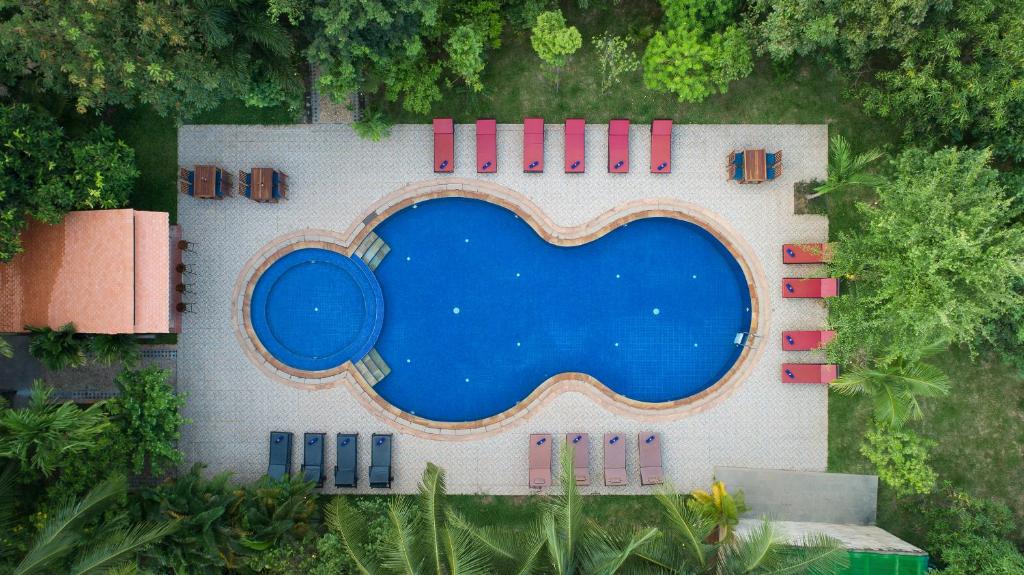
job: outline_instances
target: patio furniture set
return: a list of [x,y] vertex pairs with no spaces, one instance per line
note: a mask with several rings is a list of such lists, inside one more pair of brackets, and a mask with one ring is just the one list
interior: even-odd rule
[[[551,434],[531,434],[529,438],[529,477],[528,484],[530,488],[540,489],[552,486],[552,457],[553,449]],[[657,485],[664,483],[660,434],[653,432],[640,432],[637,437],[640,467],[639,471],[640,481],[642,486]],[[603,454],[604,458],[603,479],[605,486],[625,486],[629,482],[626,467],[626,435],[619,433],[606,433],[603,437]],[[580,486],[587,486],[591,484],[590,471],[589,435],[580,433],[570,433],[565,435],[565,448],[573,448],[573,466],[575,482]]]
[[[232,182],[230,174],[217,166],[197,165],[191,170],[181,167],[179,175],[179,186],[181,193],[201,199],[221,199],[232,194]],[[238,192],[247,198],[260,203],[275,203],[282,199],[288,199],[288,176],[284,172],[271,168],[255,167],[250,172],[238,171]]]
[[[824,298],[837,296],[839,292],[839,278],[782,278],[782,294],[784,298]],[[781,367],[781,379],[785,383],[829,384],[838,377],[838,366],[834,364],[783,363]],[[784,351],[809,351],[821,349],[835,338],[837,332],[830,330],[813,330],[809,331],[783,331],[782,336],[782,347]],[[831,260],[831,246],[825,242],[811,244],[784,244],[783,249],[783,263],[788,264],[822,264]]]
[[737,152],[730,152],[727,168],[728,177],[730,181],[736,181],[741,184],[754,184],[773,180],[781,176],[783,172],[782,155],[781,150],[769,154],[764,148],[759,149],[748,149]]
[[[336,440],[337,463],[333,468],[335,487],[356,488],[358,483],[358,433],[337,433]],[[372,434],[371,439],[371,448],[369,472],[369,484],[371,488],[390,488],[393,480],[392,447],[393,434]],[[303,437],[303,462],[300,468],[303,480],[315,482],[317,488],[322,488],[325,481],[324,469],[326,433],[305,433]],[[272,479],[280,479],[292,474],[293,433],[276,431],[270,433],[269,448],[269,461],[267,473]]]

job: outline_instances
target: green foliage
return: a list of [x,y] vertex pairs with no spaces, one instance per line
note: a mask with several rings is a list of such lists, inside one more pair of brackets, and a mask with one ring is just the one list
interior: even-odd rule
[[485,63],[483,59],[484,43],[483,35],[471,26],[464,25],[456,28],[446,42],[445,47],[449,57],[448,65],[452,72],[463,80],[473,91],[478,92],[484,88],[480,78],[480,74],[484,68]]
[[554,0],[506,0],[503,2],[504,8],[504,15],[512,28],[516,31],[523,31],[531,29],[535,25],[537,17],[543,12],[553,9],[555,6]]
[[598,60],[601,72],[601,89],[606,92],[613,86],[619,83],[622,75],[630,73],[638,69],[640,60],[630,48],[626,38],[614,36],[607,32],[602,35],[593,37],[592,44],[598,55]]
[[102,125],[82,139],[68,139],[51,116],[22,105],[0,106],[0,262],[8,261],[21,251],[20,234],[30,217],[49,224],[59,223],[68,211],[79,209],[110,208],[124,206],[138,176],[132,149],[114,138],[110,129]]
[[54,473],[66,458],[89,449],[95,439],[103,433],[109,424],[100,404],[95,404],[84,410],[70,402],[56,403],[51,401],[52,390],[37,380],[33,385],[28,406],[24,409],[3,409],[0,413],[0,458],[6,457],[18,461],[22,472],[22,478],[27,481],[37,473],[47,477]]
[[723,481],[714,481],[710,491],[696,490],[690,493],[691,497],[687,502],[691,509],[712,520],[717,529],[716,540],[723,543],[731,541],[735,538],[734,528],[738,525],[740,516],[749,509],[746,505],[743,492],[739,491],[735,495],[729,494]]
[[928,449],[934,444],[909,430],[892,428],[884,423],[876,421],[873,428],[867,431],[859,452],[875,466],[880,480],[894,490],[897,496],[922,495],[930,493],[934,487],[938,476],[928,463]]
[[6,3],[6,15],[0,22],[0,65],[11,76],[42,89],[72,98],[80,114],[114,105],[150,104],[160,114],[187,118],[230,99],[245,99],[252,94],[279,93],[280,101],[299,106],[303,92],[291,37],[277,19],[269,18],[266,0],[211,0],[199,6],[180,2],[156,2],[69,0],[65,2],[26,2]]
[[913,364],[937,340],[973,346],[977,337],[988,337],[988,324],[1023,302],[1014,287],[1024,272],[1019,264],[1019,254],[1024,252],[1024,228],[1014,217],[1011,200],[1006,197],[995,170],[988,167],[990,152],[948,149],[932,153],[913,148],[904,152],[893,163],[893,177],[878,189],[878,202],[857,205],[865,226],[856,233],[840,233],[831,266],[831,275],[855,280],[843,295],[829,300],[829,322],[839,333],[829,350],[834,356],[847,361],[874,356],[884,365],[899,359]]
[[927,547],[932,557],[945,568],[939,572],[945,575],[1018,575],[1024,572],[1024,558],[1011,541],[1006,540],[1017,532],[1012,512],[1005,504],[992,500],[975,498],[955,489],[946,483],[940,497],[932,497],[923,510],[923,523],[928,526]]
[[100,364],[109,366],[120,362],[126,367],[132,367],[138,363],[140,356],[138,341],[133,334],[97,334],[89,337],[89,345],[94,361]]
[[287,18],[288,22],[293,26],[298,26],[305,19],[306,15],[310,9],[310,4],[309,0],[268,0],[268,4],[267,13],[270,18],[275,21],[279,20],[282,16]]
[[185,405],[184,396],[176,394],[167,382],[170,371],[151,366],[138,370],[124,369],[114,381],[121,393],[109,402],[108,408],[115,425],[118,429],[117,440],[119,447],[123,452],[131,454],[131,468],[136,473],[142,472],[148,460],[154,473],[159,473],[168,465],[180,463],[183,455],[175,448],[180,435],[180,427],[189,422],[178,411]]
[[355,132],[362,138],[376,142],[381,140],[390,136],[391,123],[383,113],[378,110],[366,109],[357,121],[353,122],[352,126]]
[[[886,362],[877,361],[871,367],[856,365],[845,371],[831,385],[832,390],[844,395],[867,395],[872,399],[874,418],[894,428],[902,427],[908,420],[919,420],[924,417],[918,397],[941,397],[948,394],[950,386],[949,379],[941,369],[920,360],[897,359]],[[915,354],[922,358],[938,354],[945,350],[945,342],[939,341],[932,345],[929,350]]]
[[531,34],[531,44],[534,50],[544,63],[556,69],[563,67],[567,64],[570,58],[582,45],[582,37],[575,26],[567,26],[561,10],[545,11],[538,15]]
[[78,335],[73,323],[68,323],[55,330],[49,327],[41,327],[25,326],[30,333],[29,353],[49,369],[55,371],[83,366],[86,362],[85,348],[87,340],[82,336]]
[[[52,475],[57,480],[46,485],[44,495],[39,504],[40,508],[45,510],[58,505],[67,498],[82,496],[95,486],[97,479],[117,475],[127,475],[131,473],[132,446],[126,444],[118,438],[120,431],[117,425],[106,425],[104,431],[95,436],[83,450],[66,453],[60,461],[58,471]],[[102,403],[104,416],[109,423],[110,417],[107,411],[110,401]]]
[[868,171],[868,166],[878,160],[884,155],[882,151],[876,148],[855,156],[848,141],[841,134],[834,134],[830,140],[828,170],[828,178],[826,182],[815,187],[815,193],[807,196],[808,200],[843,189],[858,187],[876,187],[886,181],[880,176]]
[[0,357],[7,358],[13,358],[13,349],[8,341],[2,337],[0,337]]
[[648,44],[643,59],[645,84],[649,89],[674,93],[680,102],[700,102],[712,94],[726,92],[730,82],[748,76],[753,69],[753,57],[746,31],[730,22],[733,6],[732,2],[661,0],[666,12],[665,30],[657,32]]

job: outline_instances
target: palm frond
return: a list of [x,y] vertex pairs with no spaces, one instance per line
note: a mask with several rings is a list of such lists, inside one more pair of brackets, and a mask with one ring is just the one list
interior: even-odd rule
[[524,548],[532,546],[536,542],[535,531],[527,530],[511,530],[487,526],[482,527],[471,524],[460,514],[448,508],[447,513],[447,523],[449,528],[466,531],[477,543],[482,548],[488,551],[491,556],[501,560],[511,560],[516,559]]
[[346,553],[358,572],[363,575],[376,575],[381,570],[367,551],[368,536],[366,519],[343,497],[336,495],[325,508],[325,523],[340,539],[345,549]]
[[16,474],[16,464],[13,462],[8,462],[0,472],[0,533],[9,533],[11,528],[15,525],[15,506],[16,496],[14,488],[14,481]]
[[423,524],[422,534],[429,552],[428,560],[431,564],[431,572],[439,574],[443,573],[444,563],[441,535],[444,518],[444,500],[446,489],[444,471],[432,463],[428,463],[419,486],[419,507]]
[[842,395],[848,396],[869,393],[872,379],[872,374],[866,369],[854,367],[841,373],[840,376],[829,384],[831,389]]
[[601,540],[590,555],[586,572],[595,575],[612,575],[621,571],[640,549],[647,547],[661,535],[657,528],[646,528],[635,531],[626,542],[603,533]]
[[838,540],[821,534],[807,536],[796,545],[788,545],[781,548],[779,564],[772,570],[764,572],[771,575],[830,575],[841,572],[849,566],[849,555]]
[[447,575],[487,575],[493,572],[487,551],[479,545],[477,540],[466,530],[446,526],[442,531],[442,540],[445,550],[445,556],[447,560]]
[[729,571],[737,574],[744,573],[761,572],[766,569],[771,569],[777,560],[779,549],[782,543],[776,533],[773,523],[767,519],[763,519],[760,525],[741,537],[737,537],[734,542],[725,546],[724,550],[727,563],[730,567]]
[[155,524],[138,524],[115,532],[76,561],[69,570],[69,575],[90,575],[130,560],[138,551],[170,534],[178,528],[178,524],[173,522],[164,522]]
[[8,341],[2,337],[0,337],[0,357],[9,358],[13,357],[13,349]]
[[704,569],[708,564],[708,556],[707,547],[704,542],[714,529],[713,521],[697,512],[689,508],[684,497],[667,489],[656,492],[656,498],[662,505],[666,517],[671,528],[668,535],[676,539],[695,565]]
[[411,503],[407,498],[393,498],[389,504],[387,513],[389,528],[382,544],[382,556],[381,567],[393,573],[407,575],[418,575],[422,561],[417,556],[415,545],[415,538],[417,527]]
[[[545,525],[545,530],[549,543],[549,551],[553,556],[553,561],[564,569],[568,569],[577,559],[577,546],[584,530],[584,517],[582,511],[583,502],[575,481],[575,473],[573,468],[574,452],[571,445],[566,444],[560,453],[560,473],[559,486],[561,490],[560,494],[548,497],[542,505],[543,512],[552,518],[551,526]],[[555,560],[554,555],[559,556]]]
[[542,557],[547,544],[547,540],[543,535],[544,528],[542,524],[538,522],[530,531],[539,535],[529,540],[527,545],[521,548],[522,552],[518,555],[515,568],[509,572],[513,575],[528,575],[537,572],[542,561]]
[[912,394],[925,397],[938,397],[948,395],[951,384],[949,378],[941,369],[933,365],[921,362],[917,362],[903,367],[890,375],[895,378]]

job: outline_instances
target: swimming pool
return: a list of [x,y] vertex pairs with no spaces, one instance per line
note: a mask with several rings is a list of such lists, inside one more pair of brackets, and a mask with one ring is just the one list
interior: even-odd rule
[[[331,321],[321,321],[318,299],[265,289],[269,315],[296,327],[293,337],[282,337],[293,356],[283,356],[267,345],[274,358],[294,367],[295,356],[317,359],[302,369],[329,369],[373,346],[392,370],[372,388],[382,399],[410,415],[439,422],[471,422],[508,412],[554,375],[571,372],[588,374],[624,398],[648,404],[664,404],[698,395],[724,378],[743,351],[733,343],[737,332],[751,330],[751,299],[749,283],[739,262],[715,236],[696,223],[668,217],[637,219],[583,245],[568,247],[548,243],[514,211],[480,199],[450,197],[421,201],[389,215],[372,229],[391,249],[365,286],[340,290],[338,300],[328,304]],[[255,302],[261,286],[284,258],[296,254],[288,269],[305,270],[298,262],[312,255],[304,248],[279,259],[261,275],[252,294]],[[302,271],[292,271],[303,290],[329,294],[339,286],[336,278],[323,291],[317,287],[323,280]],[[337,321],[341,335],[325,336]],[[382,314],[379,329],[369,320]],[[375,288],[381,290],[379,299],[370,296]],[[354,256],[348,259],[358,266],[363,262]]]

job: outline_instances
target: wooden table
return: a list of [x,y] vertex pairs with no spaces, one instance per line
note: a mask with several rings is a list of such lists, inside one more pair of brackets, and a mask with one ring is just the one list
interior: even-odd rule
[[766,181],[767,177],[766,172],[766,153],[765,149],[749,149],[744,151],[743,179],[740,183],[758,183]]
[[196,165],[194,172],[194,196],[198,198],[213,199],[218,198],[216,191],[216,177],[218,169],[216,166],[205,166]]
[[260,202],[267,202],[276,201],[273,197],[273,181],[274,169],[270,168],[253,168],[250,179],[250,198],[255,201]]

